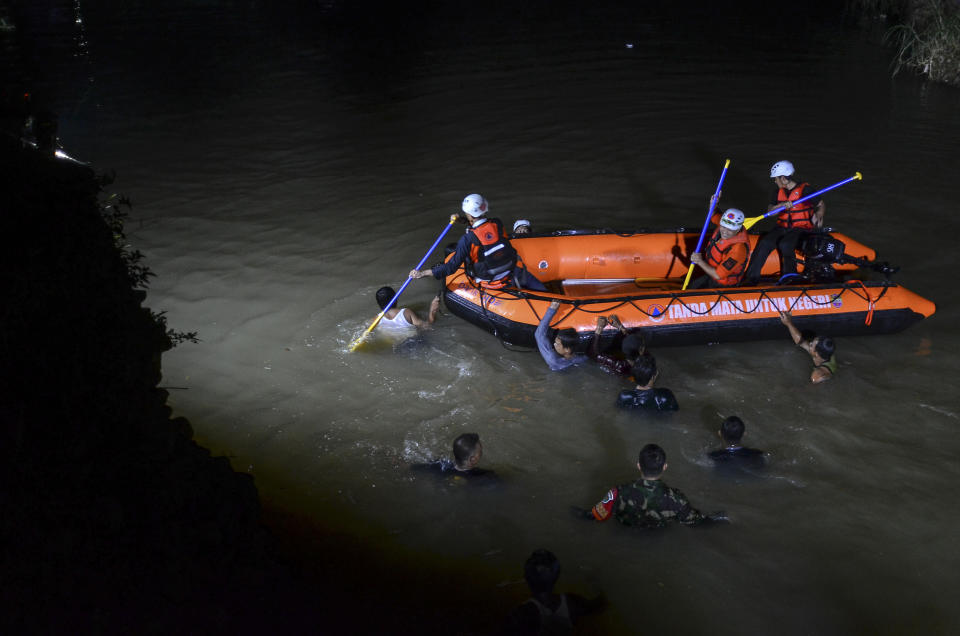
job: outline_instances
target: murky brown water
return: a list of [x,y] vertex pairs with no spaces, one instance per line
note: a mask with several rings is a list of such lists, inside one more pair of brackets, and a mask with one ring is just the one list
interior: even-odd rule
[[[190,418],[200,441],[255,475],[263,499],[363,537],[378,549],[413,551],[426,567],[456,559],[516,582],[525,556],[536,547],[549,547],[561,557],[566,586],[605,592],[624,631],[747,633],[948,633],[960,628],[956,603],[960,401],[952,385],[958,375],[954,236],[958,229],[954,180],[960,90],[889,77],[888,53],[865,38],[818,20],[800,21],[790,36],[720,12],[696,19],[624,8],[519,22],[431,18],[414,29],[391,29],[372,18],[352,36],[325,31],[311,4],[291,17],[251,4],[216,3],[203,8],[88,16],[90,91],[63,97],[61,135],[71,152],[119,175],[116,187],[135,201],[129,236],[157,274],[148,302],[180,330],[200,332],[201,344],[180,346],[164,357],[164,377],[175,411]],[[807,180],[825,186],[861,170],[865,180],[828,194],[827,224],[879,250],[881,257],[904,267],[897,280],[938,304],[935,317],[899,335],[841,339],[839,376],[823,386],[808,385],[809,360],[787,340],[657,350],[662,385],[674,389],[682,409],[668,418],[648,418],[612,408],[622,382],[593,368],[551,374],[536,353],[506,350],[495,338],[449,315],[412,346],[379,345],[351,355],[345,348],[376,313],[373,292],[383,284],[399,285],[467,192],[483,192],[502,219],[529,218],[539,228],[698,226],[725,159],[732,158],[723,201],[757,215],[766,206],[769,164],[789,157]],[[727,510],[733,523],[728,527],[641,534],[571,520],[567,506],[593,504],[610,486],[634,478],[636,450],[651,440],[667,449],[668,480],[704,510]],[[478,492],[414,479],[405,466],[447,452],[454,436],[478,431],[485,445],[484,464],[503,475],[502,489]],[[736,412],[747,424],[746,442],[770,451],[770,469],[761,477],[723,478],[706,460],[721,418]],[[424,311],[437,286],[425,280],[412,283],[403,302]],[[483,593],[517,595],[513,585]]]

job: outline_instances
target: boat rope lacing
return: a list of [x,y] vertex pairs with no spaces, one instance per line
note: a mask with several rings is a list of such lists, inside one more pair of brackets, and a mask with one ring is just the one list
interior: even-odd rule
[[[730,293],[743,294],[742,288],[720,288],[700,292],[696,295],[716,295],[716,300],[702,310],[699,303],[689,302],[675,292],[665,290],[656,297],[670,296],[668,303],[656,312],[651,313],[637,304],[638,299],[631,297],[597,298],[572,300],[563,298],[545,297],[529,290],[506,288],[497,289],[495,296],[463,274],[462,268],[454,280],[462,276],[480,295],[480,304],[496,335],[500,338],[494,323],[487,314],[489,301],[485,301],[484,296],[505,301],[522,300],[527,303],[538,322],[541,318],[530,300],[539,300],[549,302],[556,300],[572,306],[572,310],[557,318],[551,328],[576,311],[597,315],[615,311],[627,304],[648,317],[655,318],[667,312],[671,306],[677,304],[692,315],[708,315],[722,302],[726,301],[731,309],[744,314],[751,314],[761,309],[761,301],[765,299],[776,307],[781,305],[765,290],[761,290],[756,303],[744,303],[738,299],[731,299]],[[777,288],[777,292],[796,291],[801,292],[785,309],[790,312],[806,297],[812,305],[823,306],[833,304],[849,293],[867,302],[868,306],[865,324],[871,325],[875,305],[882,298],[893,283],[887,280],[876,283],[882,288],[876,297],[872,296],[862,280],[850,280],[832,287],[840,287],[840,291],[829,295],[826,301],[817,300],[822,294],[815,293],[823,289],[803,286],[785,286]],[[603,305],[603,309],[591,310],[588,305]],[[688,291],[685,296],[691,296]]]
[[[505,349],[512,351],[532,353],[539,350],[535,348],[522,347],[506,341],[502,336],[496,324],[489,314],[487,307],[489,301],[484,298],[497,298],[490,295],[484,287],[475,283],[475,281],[469,277],[464,275],[462,268],[459,273],[463,276],[474,289],[478,291],[480,300],[480,306],[483,312],[484,317],[489,322],[491,331]],[[523,297],[539,322],[540,318],[533,306],[521,291],[517,290],[510,290],[516,297],[511,300],[518,298]],[[501,288],[497,291],[507,291],[507,288]]]

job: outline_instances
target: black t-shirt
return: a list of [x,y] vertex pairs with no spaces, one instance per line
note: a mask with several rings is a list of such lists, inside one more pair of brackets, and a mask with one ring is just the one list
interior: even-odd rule
[[670,389],[664,388],[654,388],[643,390],[636,389],[621,391],[617,399],[618,408],[639,409],[654,411],[676,411],[679,407],[676,398]]
[[420,463],[411,465],[411,470],[420,473],[432,474],[446,478],[463,478],[470,481],[485,482],[490,482],[497,481],[496,473],[492,470],[487,469],[475,468],[465,471],[458,470],[454,461],[447,458],[443,458],[427,463]]
[[766,463],[764,452],[758,449],[741,447],[731,447],[715,450],[709,453],[710,458],[720,465],[737,466],[749,468],[762,468]]

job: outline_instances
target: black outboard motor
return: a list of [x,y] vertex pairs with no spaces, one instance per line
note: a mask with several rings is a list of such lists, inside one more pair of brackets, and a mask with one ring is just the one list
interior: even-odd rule
[[825,233],[811,233],[806,235],[801,239],[800,248],[804,256],[804,276],[813,282],[824,283],[834,282],[839,278],[833,265],[854,264],[862,268],[867,268],[880,273],[887,277],[899,271],[899,267],[890,266],[887,262],[876,262],[860,257],[853,257],[845,254],[845,243]]

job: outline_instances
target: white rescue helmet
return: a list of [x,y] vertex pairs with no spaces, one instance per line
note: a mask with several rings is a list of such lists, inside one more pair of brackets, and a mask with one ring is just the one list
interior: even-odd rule
[[794,165],[789,161],[783,160],[785,161],[779,161],[774,164],[771,169],[770,177],[774,178],[782,176],[787,177],[794,175]]
[[523,219],[519,219],[514,222],[513,228],[514,233],[521,227],[526,227],[529,232],[531,225],[530,220]]
[[745,215],[741,210],[734,208],[728,208],[723,214],[720,220],[720,225],[723,227],[733,231],[739,231],[742,227],[745,219]]
[[485,216],[489,208],[487,200],[479,194],[469,194],[464,199],[462,203],[462,211],[468,215],[476,218]]

